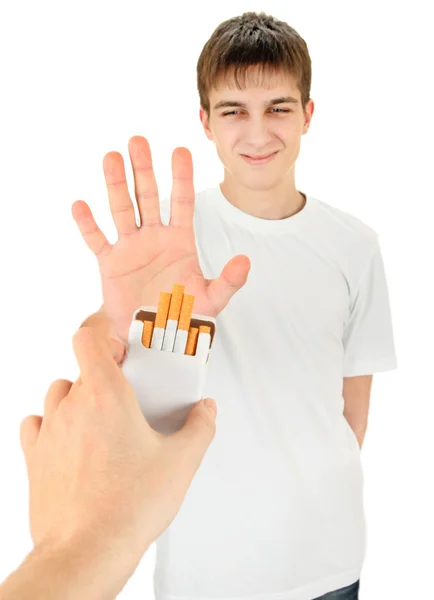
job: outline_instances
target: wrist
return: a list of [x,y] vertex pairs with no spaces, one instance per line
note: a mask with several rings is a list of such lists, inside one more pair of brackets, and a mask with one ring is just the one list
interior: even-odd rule
[[73,542],[65,543],[63,547],[47,544],[36,547],[30,552],[17,570],[13,572],[0,588],[0,600],[19,600],[31,597],[34,600],[113,600],[120,592],[136,568],[139,560],[130,558],[128,550],[113,544],[100,542],[96,543],[88,537]]

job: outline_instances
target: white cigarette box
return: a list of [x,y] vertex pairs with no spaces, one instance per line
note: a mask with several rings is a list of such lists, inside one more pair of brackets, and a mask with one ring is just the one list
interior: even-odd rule
[[128,345],[122,368],[124,375],[135,391],[140,407],[145,417],[152,428],[161,433],[168,435],[182,428],[191,409],[202,397],[210,355],[216,327],[215,319],[197,314],[192,314],[190,326],[198,328],[202,325],[208,325],[211,329],[211,337],[210,350],[207,357],[193,356],[148,348],[142,345],[143,320],[150,320],[155,321],[157,307],[151,306],[143,306],[135,311],[129,332]]

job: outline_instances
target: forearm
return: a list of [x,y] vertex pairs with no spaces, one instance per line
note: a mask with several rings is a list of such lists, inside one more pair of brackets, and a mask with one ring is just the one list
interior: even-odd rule
[[367,419],[355,415],[347,414],[344,411],[344,415],[347,421],[354,433],[358,441],[361,450],[367,428]]
[[344,407],[343,414],[354,433],[361,449],[366,431],[368,422],[371,388],[373,379],[373,375],[362,375],[360,376],[344,377],[343,382],[343,389]]
[[117,556],[114,551],[95,552],[84,545],[75,549],[71,547],[61,552],[47,552],[33,549],[20,565],[5,581],[0,587],[0,600],[71,600],[112,600],[118,595],[135,569],[121,555]]

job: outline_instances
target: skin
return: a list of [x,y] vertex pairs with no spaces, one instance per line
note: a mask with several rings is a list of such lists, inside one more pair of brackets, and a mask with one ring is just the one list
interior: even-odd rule
[[178,148],[173,152],[172,161],[173,183],[171,198],[171,218],[168,227],[161,223],[158,190],[152,166],[152,158],[148,141],[141,136],[135,136],[129,140],[128,148],[134,175],[135,196],[140,216],[140,225],[136,224],[133,202],[127,186],[123,156],[118,152],[111,151],[103,158],[103,168],[108,193],[110,209],[118,235],[118,240],[112,246],[96,223],[89,206],[83,201],[77,201],[72,206],[72,213],[85,242],[97,259],[101,278],[104,312],[112,322],[116,336],[126,343],[128,339],[128,331],[134,311],[142,305],[157,305],[160,292],[172,289],[174,283],[185,285],[185,294],[191,294],[195,296],[194,312],[214,317],[223,310],[235,292],[245,284],[250,267],[249,258],[243,255],[236,256],[225,265],[220,276],[212,280],[205,279],[199,263],[193,227],[195,195],[193,183],[193,169],[191,153],[185,148]]
[[[111,212],[119,236],[112,246],[97,225],[88,204],[78,200],[71,209],[84,240],[99,262],[104,303],[100,310],[86,320],[74,338],[74,350],[82,373],[75,383],[59,380],[53,383],[44,402],[44,417],[30,416],[21,425],[21,441],[26,460],[30,486],[30,522],[35,548],[0,588],[0,600],[30,597],[47,600],[58,598],[114,598],[120,592],[149,545],[172,521],[215,432],[215,403],[209,408],[198,402],[183,429],[169,439],[153,431],[145,421],[133,393],[119,367],[123,360],[131,315],[138,306],[157,303],[159,292],[181,282],[196,297],[195,310],[215,317],[246,282],[251,261],[243,255],[232,258],[217,279],[205,280],[200,269],[193,231],[194,195],[191,154],[184,148],[175,149],[172,159],[174,181],[171,199],[171,218],[168,228],[161,224],[158,196],[149,145],[145,137],[131,137],[128,147],[134,174],[135,195],[141,222],[136,225],[132,200],[127,187],[123,159],[117,151],[105,155],[103,165]],[[254,76],[243,91],[221,81],[210,93],[211,113],[200,110],[200,118],[208,139],[212,140],[225,169],[221,188],[228,201],[249,214],[268,219],[286,218],[303,209],[305,199],[295,188],[294,170],[302,136],[308,131],[314,108],[312,99],[303,110],[299,90],[291,77],[279,72],[258,84]],[[372,375],[344,379],[345,414],[361,446],[366,429]],[[265,165],[247,165],[241,154],[259,155],[278,151],[274,160]],[[236,113],[224,116],[231,108],[213,109],[218,101],[245,102],[245,107],[231,107]],[[299,102],[266,106],[271,99],[289,95]]]
[[357,438],[360,448],[362,447],[368,424],[368,420],[370,403],[370,397],[373,379],[373,375],[361,375],[363,376],[346,377],[343,381],[344,415],[346,419]]
[[137,135],[129,144],[141,224],[136,225],[132,201],[127,187],[122,156],[114,151],[106,155],[103,162],[110,207],[118,234],[117,242],[111,245],[96,224],[87,203],[80,201],[73,204],[72,211],[84,240],[97,257],[103,283],[104,311],[83,325],[74,338],[74,349],[80,368],[80,376],[75,383],[60,380],[51,385],[44,404],[44,417],[30,416],[22,423],[21,440],[28,471],[30,490],[30,523],[34,549],[19,568],[0,588],[0,600],[21,596],[44,599],[64,597],[66,588],[72,597],[115,597],[134,570],[150,543],[162,533],[174,518],[215,431],[215,402],[208,409],[201,401],[193,408],[183,429],[169,438],[150,429],[143,416],[133,391],[120,368],[126,349],[119,340],[126,339],[133,310],[142,304],[157,301],[160,290],[171,289],[174,282],[185,284],[187,293],[194,293],[198,312],[215,316],[226,306],[232,296],[246,281],[251,262],[244,256],[234,257],[223,269],[220,278],[204,280],[199,264],[193,231],[194,193],[191,154],[184,147],[174,150],[172,168],[174,177],[170,224],[164,227],[159,219],[159,202],[148,141]]
[[[247,72],[245,88],[238,90],[231,73],[219,79],[209,93],[209,114],[201,106],[199,116],[207,138],[215,144],[217,153],[224,167],[224,179],[221,185],[221,190],[228,201],[244,212],[265,219],[279,219],[290,217],[304,208],[305,200],[295,186],[295,166],[300,150],[302,136],[308,132],[314,111],[314,103],[311,98],[303,108],[299,89],[294,77],[282,71],[276,73],[250,68]],[[343,378],[344,415],[356,435],[361,448],[367,427],[372,375]],[[242,158],[242,154],[257,156],[268,154],[278,150],[276,158],[266,165],[249,165]],[[274,99],[293,97],[294,101],[271,103]],[[228,102],[229,106],[214,108],[220,102]]]
[[188,488],[215,434],[216,405],[212,399],[207,407],[202,401],[194,406],[183,428],[171,436],[165,436],[154,431],[143,417],[134,392],[115,359],[120,353],[120,342],[107,340],[91,327],[83,327],[74,335],[73,346],[80,370],[80,376],[75,383],[59,379],[52,383],[44,400],[44,417],[30,416],[21,423],[21,443],[25,458],[29,481],[30,501],[29,513],[31,534],[34,548],[21,565],[0,587],[0,600],[26,598],[50,600],[56,598],[115,598],[134,571],[147,548],[167,527],[178,512]]
[[[314,111],[314,103],[311,98],[303,109],[300,90],[294,77],[284,72],[273,73],[252,68],[247,71],[246,86],[240,90],[235,85],[233,77],[221,78],[209,94],[210,110],[208,114],[201,106],[199,114],[206,137],[215,144],[217,153],[224,167],[224,179],[220,186],[224,195],[229,202],[244,212],[265,219],[283,219],[295,214],[304,208],[305,200],[295,186],[295,164],[300,152],[301,138],[308,132]],[[367,427],[372,375],[364,375],[356,377],[345,377],[343,383],[344,415],[354,432],[361,448]],[[268,164],[256,166],[248,165],[240,154],[259,156],[278,150],[276,158]],[[270,104],[275,99],[289,97],[295,100]],[[229,106],[214,108],[220,102],[228,102]],[[236,105],[242,102],[245,106]]]
[[[239,90],[230,77],[219,80],[209,94],[210,106],[209,115],[200,107],[200,117],[206,136],[215,144],[217,153],[224,166],[224,179],[220,187],[227,200],[248,214],[267,219],[282,219],[298,212],[304,206],[304,199],[295,186],[295,163],[300,151],[301,137],[308,132],[314,109],[314,100],[309,100],[304,110],[301,101],[301,94],[293,77],[283,72],[261,76],[254,68],[247,72],[246,88]],[[268,154],[275,151],[279,152],[271,163],[263,165],[248,165],[240,154],[259,155]],[[222,101],[245,103],[245,107],[231,106],[215,109],[215,105]],[[272,100],[283,97],[293,97],[297,102],[287,102],[269,105]]]

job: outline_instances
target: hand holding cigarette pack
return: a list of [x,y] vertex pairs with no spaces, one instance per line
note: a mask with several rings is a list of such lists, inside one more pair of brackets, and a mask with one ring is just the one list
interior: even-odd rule
[[170,434],[180,429],[184,424],[191,409],[202,397],[210,353],[215,332],[215,319],[193,313],[194,296],[184,293],[184,286],[175,284],[171,293],[161,291],[158,307],[144,306],[135,311],[129,332],[127,354],[122,367],[125,376],[134,389],[142,411],[151,427],[163,434]]

